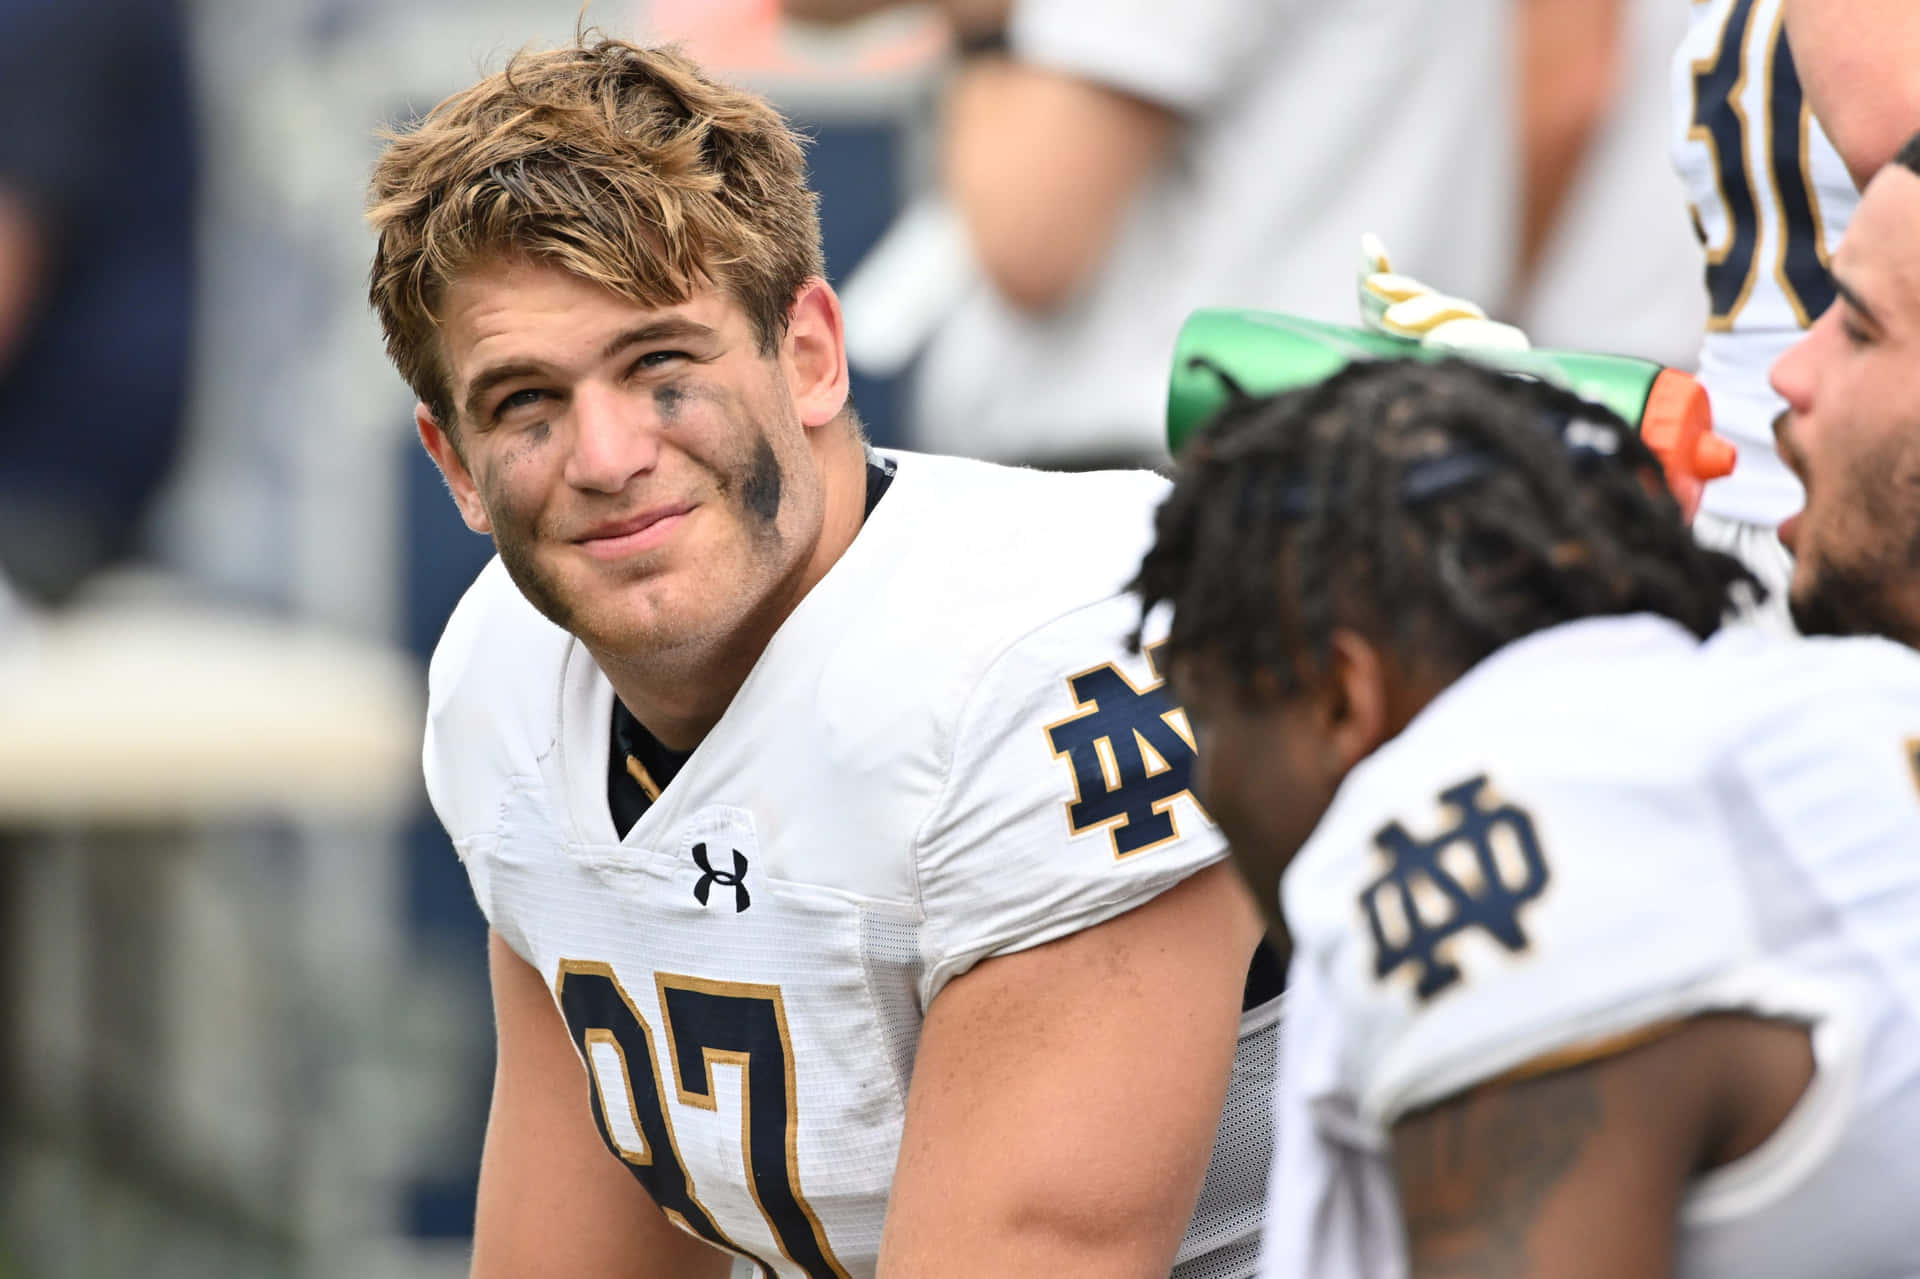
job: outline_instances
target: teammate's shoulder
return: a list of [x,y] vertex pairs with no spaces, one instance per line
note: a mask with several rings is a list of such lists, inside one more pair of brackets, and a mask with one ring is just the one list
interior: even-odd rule
[[1920,654],[1904,645],[1878,637],[1782,637],[1751,627],[1726,627],[1701,649],[1717,692],[1729,693],[1737,687],[1746,691],[1737,704],[1751,707],[1751,713],[1766,715],[1816,708],[1837,698],[1847,700],[1902,699],[1920,695]]

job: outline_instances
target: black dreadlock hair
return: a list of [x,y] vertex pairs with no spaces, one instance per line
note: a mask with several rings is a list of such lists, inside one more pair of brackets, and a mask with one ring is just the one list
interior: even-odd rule
[[1267,671],[1285,696],[1325,669],[1335,628],[1350,628],[1439,673],[1457,674],[1509,642],[1562,621],[1646,611],[1668,616],[1704,639],[1756,581],[1735,558],[1697,546],[1665,485],[1657,458],[1616,415],[1554,386],[1450,360],[1361,362],[1314,386],[1267,397],[1236,396],[1182,453],[1173,490],[1156,514],[1157,539],[1130,587],[1142,600],[1142,618],[1163,601],[1174,605],[1169,655],[1215,659],[1251,693],[1255,672]]

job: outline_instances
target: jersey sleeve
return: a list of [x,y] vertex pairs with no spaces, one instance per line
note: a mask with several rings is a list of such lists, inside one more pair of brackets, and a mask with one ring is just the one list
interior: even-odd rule
[[1079,76],[1188,115],[1199,113],[1234,90],[1250,75],[1274,23],[1284,21],[1287,0],[1189,0],[1174,11],[1162,0],[1022,0],[1015,7],[1009,41],[1022,61]]
[[1745,1001],[1742,984],[1756,979],[1764,957],[1722,803],[1725,779],[1561,776],[1524,766],[1407,769],[1420,785],[1392,785],[1392,759],[1340,799],[1288,873],[1282,897],[1300,957],[1335,1001],[1343,1085],[1363,1121],[1384,1130],[1406,1113],[1517,1069],[1547,1069],[1614,1052],[1674,1020]]
[[1136,907],[1226,854],[1224,840],[1191,793],[1194,754],[1189,726],[1168,692],[1155,644],[1133,654],[1126,640],[1139,615],[1131,596],[1114,596],[1062,616],[1019,641],[994,662],[972,692],[960,717],[945,786],[916,842],[916,869],[923,913],[923,1000],[983,959],[1029,948],[1092,926]]
[[454,611],[432,656],[428,676],[428,713],[421,761],[429,800],[467,872],[482,914],[519,955],[530,955],[524,938],[495,898],[492,879],[493,860],[516,792],[539,792],[539,762],[553,742],[557,726],[550,702],[541,700],[541,672],[557,671],[568,637],[531,609],[496,558],[483,570]]

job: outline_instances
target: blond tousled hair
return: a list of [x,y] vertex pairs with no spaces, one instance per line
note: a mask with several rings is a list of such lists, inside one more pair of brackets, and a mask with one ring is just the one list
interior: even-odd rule
[[555,266],[650,308],[675,305],[708,284],[724,289],[747,311],[763,353],[770,354],[785,331],[789,308],[806,279],[825,274],[815,195],[807,188],[802,141],[771,106],[753,94],[717,84],[678,51],[582,38],[575,47],[517,54],[502,71],[445,100],[412,130],[392,134],[371,178],[367,217],[378,237],[369,290],[394,364],[443,429],[455,425],[452,389],[440,352],[437,308],[450,283],[483,262],[515,256]]

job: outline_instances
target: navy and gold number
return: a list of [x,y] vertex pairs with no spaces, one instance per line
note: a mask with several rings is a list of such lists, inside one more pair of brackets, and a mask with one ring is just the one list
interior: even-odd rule
[[1768,62],[1772,89],[1767,98],[1770,115],[1771,175],[1785,228],[1775,272],[1784,294],[1794,308],[1800,327],[1809,327],[1838,296],[1831,274],[1816,190],[1813,183],[1810,153],[1811,108],[1807,104],[1782,21],[1776,25]]
[[1756,0],[1734,0],[1714,57],[1692,64],[1693,108],[1688,137],[1707,145],[1727,222],[1721,243],[1710,243],[1696,209],[1695,228],[1707,250],[1706,284],[1710,308],[1709,329],[1730,331],[1750,296],[1760,268],[1761,212],[1754,184],[1756,177],[1769,183],[1781,223],[1774,275],[1803,328],[1817,318],[1835,298],[1808,147],[1811,116],[1779,15],[1769,30],[1762,99],[1765,103],[1768,146],[1765,156],[1750,155],[1745,105],[1749,41],[1754,37]]
[[[712,1072],[714,1064],[736,1064],[743,1072],[742,1144],[749,1188],[783,1254],[812,1279],[848,1279],[799,1187],[793,1056],[779,988],[660,974],[657,982],[677,1103],[710,1111],[718,1109]],[[724,1234],[700,1201],[679,1154],[650,1026],[610,968],[604,963],[562,960],[556,992],[568,1029],[588,1065],[593,1116],[604,1143],[625,1162],[664,1213],[693,1234],[755,1263],[765,1275],[774,1271],[766,1261]],[[608,1099],[595,1052],[614,1052],[626,1095]],[[638,1148],[614,1128],[614,1113],[630,1115]]]
[[1745,49],[1756,0],[1735,0],[1713,59],[1692,64],[1694,107],[1689,137],[1706,143],[1728,223],[1724,240],[1718,246],[1707,242],[1696,213],[1696,226],[1707,249],[1706,281],[1711,329],[1729,329],[1750,292],[1754,281],[1758,242],[1758,212],[1749,174],[1746,121],[1741,99],[1745,84]]

